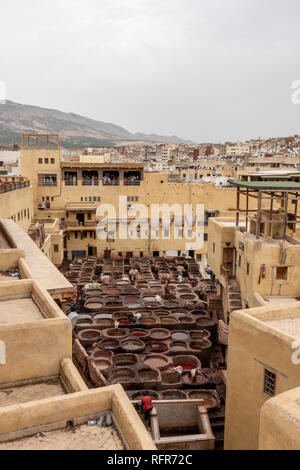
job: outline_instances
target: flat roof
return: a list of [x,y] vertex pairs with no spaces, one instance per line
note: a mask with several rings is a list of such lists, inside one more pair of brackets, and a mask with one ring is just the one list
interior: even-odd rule
[[60,382],[59,378],[51,378],[34,383],[16,384],[12,386],[8,386],[4,385],[4,388],[0,387],[0,407],[4,406],[8,406],[52,397],[66,394]]
[[0,325],[2,324],[21,323],[30,322],[38,320],[42,320],[44,318],[42,314],[32,299],[33,298],[26,298],[6,300],[2,300],[0,296]]
[[69,160],[71,161],[64,160],[64,161],[60,163],[63,168],[73,168],[78,167],[83,168],[85,167],[90,168],[99,167],[97,168],[112,169],[130,169],[134,170],[136,168],[142,169],[145,167],[145,163],[129,162],[110,163],[90,162],[85,162],[75,161]]
[[3,233],[1,229],[1,224],[0,226],[0,249],[9,249],[13,248],[12,246],[7,239],[5,234]]
[[296,317],[289,317],[281,318],[266,320],[264,321],[267,325],[283,332],[293,337],[295,337],[300,338],[300,316]]
[[252,176],[300,176],[300,172],[296,172],[298,171],[294,169],[292,170],[279,170],[261,171],[248,173],[245,175]]
[[37,435],[8,442],[0,443],[0,450],[124,450],[124,447],[116,431],[113,426],[107,427],[91,426],[84,424],[71,429],[63,429],[54,431],[44,432],[42,436]]
[[1,223],[18,249],[25,251],[25,260],[29,268],[31,278],[37,281],[41,287],[45,288],[48,292],[53,294],[66,292],[70,293],[74,290],[73,286],[37,246],[34,242],[15,222],[10,219],[1,219]]
[[242,181],[231,179],[227,179],[230,185],[241,188],[256,190],[274,191],[278,190],[287,191],[300,191],[300,183],[288,181],[249,181]]
[[69,203],[71,204],[66,204],[66,211],[72,211],[85,210],[89,210],[93,211],[96,210],[96,204],[90,203]]

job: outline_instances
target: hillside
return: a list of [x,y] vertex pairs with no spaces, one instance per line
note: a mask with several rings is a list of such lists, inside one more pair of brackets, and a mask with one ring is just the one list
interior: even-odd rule
[[72,113],[65,113],[58,110],[44,108],[28,105],[24,105],[10,101],[6,101],[6,103],[0,105],[0,145],[2,146],[20,143],[22,132],[57,133],[60,135],[61,142],[65,147],[106,146],[112,146],[122,141],[142,141],[169,143],[191,143],[193,142],[183,140],[175,136],[162,136],[154,134],[148,135],[141,133],[137,133],[133,134],[118,125],[98,121]]

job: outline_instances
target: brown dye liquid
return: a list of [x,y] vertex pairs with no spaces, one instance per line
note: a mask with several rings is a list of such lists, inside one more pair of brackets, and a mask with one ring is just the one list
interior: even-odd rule
[[97,370],[98,369],[102,370],[107,368],[109,367],[109,363],[106,361],[97,360],[96,363]]
[[128,350],[132,350],[133,351],[141,348],[141,345],[139,344],[128,342],[126,343],[124,343],[123,346],[124,347]]
[[154,358],[148,358],[143,362],[151,367],[158,368],[164,366],[166,363],[166,361],[160,358],[156,358],[152,357]]
[[188,339],[188,335],[185,333],[179,332],[175,332],[177,333],[172,333],[172,339],[181,341],[184,340]]
[[156,338],[162,338],[166,336],[166,333],[164,332],[154,332],[151,336],[151,337]]

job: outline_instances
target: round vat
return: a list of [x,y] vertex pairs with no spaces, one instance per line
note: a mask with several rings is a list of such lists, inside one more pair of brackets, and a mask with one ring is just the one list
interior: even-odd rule
[[179,295],[179,298],[182,300],[194,300],[198,298],[193,294],[181,294],[183,295]]
[[209,339],[210,335],[211,336],[209,331],[205,330],[201,330],[197,331],[194,331],[190,332],[190,337],[192,341],[201,341],[204,339]]
[[209,381],[201,374],[197,374],[194,380],[192,380],[192,379],[189,372],[184,372],[182,375],[182,381],[184,384],[197,386],[202,385],[207,383]]
[[186,343],[180,342],[171,342],[170,349],[173,352],[187,351],[188,348]]
[[77,335],[78,339],[83,346],[87,346],[91,345],[96,342],[101,338],[101,331],[93,329],[85,329],[87,330],[83,330],[79,331]]
[[102,348],[109,350],[116,353],[119,348],[119,341],[115,339],[102,339],[98,344],[99,347]]
[[178,400],[187,399],[187,394],[184,392],[180,390],[166,390],[162,392],[161,391],[162,398],[165,400]]
[[177,355],[172,358],[174,367],[178,366],[182,367],[183,371],[195,369],[200,369],[201,367],[201,363],[199,359],[195,356],[191,355]]
[[219,401],[216,395],[216,392],[207,390],[193,390],[195,391],[190,391],[186,392],[188,396],[189,399],[203,399],[204,401],[204,406],[207,408],[213,408],[219,406]]
[[101,358],[94,358],[94,362],[97,369],[100,370],[104,370],[109,368],[110,366],[111,368],[111,364],[110,360],[105,359]]
[[112,319],[102,317],[101,314],[98,314],[93,317],[93,323],[100,326],[104,328],[112,327],[114,323]]
[[116,354],[113,358],[113,362],[114,366],[123,366],[121,367],[127,366],[131,366],[137,363],[138,359],[138,357],[134,354],[129,354]]
[[110,328],[112,329],[107,329],[103,330],[103,337],[106,338],[115,338],[120,339],[124,338],[128,336],[129,331],[130,330],[126,329]]
[[184,342],[189,340],[189,334],[187,332],[183,331],[175,331],[171,333],[171,338],[173,341],[180,342]]
[[178,317],[178,321],[181,323],[188,323],[190,324],[195,322],[194,318],[191,317],[186,315],[185,315]]
[[99,301],[101,300],[99,299],[92,298],[87,301],[86,301],[84,305],[84,309],[88,312],[92,312],[101,310],[104,306],[103,302]]
[[178,324],[178,319],[171,316],[167,316],[169,317],[161,317],[160,320],[161,324],[167,325]]
[[132,336],[138,338],[142,338],[144,340],[149,338],[150,336],[150,332],[146,330],[140,329],[134,329],[130,331],[130,336]]
[[165,353],[169,351],[169,346],[162,342],[152,341],[151,341],[147,343],[145,350],[145,352],[150,353]]
[[112,383],[127,382],[128,382],[132,381],[135,377],[135,373],[131,368],[127,367],[121,367],[112,371],[111,374],[110,378]]
[[143,316],[139,321],[140,324],[143,325],[152,325],[156,323],[156,319],[155,317],[147,316]]
[[92,352],[92,357],[96,359],[103,359],[111,361],[113,355],[112,351],[104,350],[106,349],[95,348]]
[[144,358],[143,363],[149,367],[154,368],[161,370],[163,370],[169,367],[169,358],[161,354],[151,354],[149,355],[148,355]]
[[156,341],[164,341],[169,339],[170,337],[170,333],[168,330],[160,328],[155,328],[151,330],[150,331],[150,339]]
[[80,314],[78,317],[77,324],[82,323],[92,323],[93,319],[92,321],[92,316],[88,314]]
[[205,329],[209,331],[213,328],[215,327],[215,322],[208,317],[201,317],[196,319],[196,323],[199,329]]
[[137,374],[138,374],[138,379],[141,381],[147,382],[148,381],[154,381],[158,379],[159,377],[159,372],[156,370],[148,368],[144,368],[146,369],[140,369]]
[[131,394],[131,399],[134,400],[140,400],[143,398],[144,394],[149,395],[152,399],[153,400],[157,400],[161,399],[161,394],[153,390],[145,390],[143,391],[138,391]]
[[179,375],[175,372],[162,372],[161,377],[161,382],[165,384],[170,384],[174,385],[179,384],[181,383],[181,379]]
[[142,341],[138,339],[129,339],[122,341],[121,348],[124,352],[128,352],[141,353],[145,348],[145,343]]

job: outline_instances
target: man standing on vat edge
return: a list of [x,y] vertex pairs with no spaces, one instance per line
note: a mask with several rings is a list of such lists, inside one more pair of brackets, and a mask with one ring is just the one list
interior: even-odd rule
[[151,397],[145,393],[143,394],[142,403],[142,409],[144,413],[144,417],[147,430],[149,430],[150,426],[150,415],[152,408],[153,410],[153,405]]

